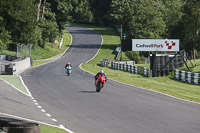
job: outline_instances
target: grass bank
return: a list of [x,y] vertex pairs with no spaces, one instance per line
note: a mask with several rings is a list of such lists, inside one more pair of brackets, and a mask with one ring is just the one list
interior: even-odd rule
[[98,54],[94,59],[89,62],[84,64],[80,67],[95,74],[100,70],[103,69],[106,73],[108,77],[108,78],[116,80],[122,82],[137,86],[153,90],[168,94],[173,96],[193,101],[198,102],[200,102],[200,85],[195,85],[182,82],[178,81],[174,79],[173,75],[171,75],[164,77],[155,77],[149,78],[139,75],[112,69],[109,67],[102,67],[98,64],[100,64],[100,59],[113,59],[114,57],[113,50],[115,49],[116,45],[120,43],[120,37],[116,35],[115,30],[111,28],[95,26],[85,25],[78,25],[84,27],[88,27],[100,33],[103,37],[103,44]]
[[59,48],[59,45],[55,45],[55,44],[53,45],[49,43],[47,43],[45,48],[44,49],[39,47],[36,48],[32,50],[31,57],[33,60],[33,66],[43,64],[49,62],[42,59],[44,59],[55,58],[64,52],[69,46],[71,41],[71,37],[69,33],[68,32],[64,30],[63,33],[63,43],[61,48]]
[[[193,61],[195,60],[188,61],[187,64],[191,72],[200,73],[200,59],[196,59],[198,60]],[[185,64],[184,67],[181,67],[180,70],[187,71],[189,71],[186,66]]]

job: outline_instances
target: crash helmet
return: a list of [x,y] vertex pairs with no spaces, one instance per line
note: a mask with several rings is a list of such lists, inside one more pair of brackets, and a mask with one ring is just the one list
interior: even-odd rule
[[103,75],[104,71],[105,70],[100,70],[100,74],[101,72]]
[[70,65],[72,63],[68,62],[67,61],[67,65]]

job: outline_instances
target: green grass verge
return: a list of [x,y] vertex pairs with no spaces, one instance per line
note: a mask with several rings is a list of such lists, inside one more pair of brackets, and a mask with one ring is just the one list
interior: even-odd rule
[[[171,75],[164,77],[155,77],[149,78],[139,75],[126,72],[117,70],[114,70],[109,67],[102,67],[98,64],[100,64],[100,59],[112,59],[114,58],[113,51],[116,45],[120,43],[120,41],[119,36],[116,35],[114,30],[111,28],[102,27],[88,26],[88,27],[98,31],[103,37],[103,44],[98,54],[94,59],[89,62],[84,64],[80,67],[95,74],[102,69],[104,70],[108,77],[109,78],[122,82],[141,87],[157,91],[164,93],[181,98],[197,102],[200,102],[200,85],[195,85],[182,82],[175,80],[174,81],[173,75]],[[87,27],[87,25],[83,25],[83,27]]]
[[4,81],[5,80],[20,90],[25,93],[28,94],[27,90],[26,89],[21,82],[20,78],[18,77],[20,76],[14,75],[0,75],[0,79],[1,77]]
[[67,131],[54,127],[47,126],[41,125],[40,126],[41,133],[69,133]]
[[141,66],[146,68],[150,68],[150,64],[135,64],[135,66]]
[[[195,60],[188,61],[187,64],[191,72],[200,73],[200,59],[196,59],[198,60],[193,61]],[[185,64],[184,67],[182,67],[178,70],[189,71],[186,66]]]
[[5,55],[17,56],[16,55],[16,51],[12,51],[0,49],[0,54]]
[[49,61],[33,61],[33,64],[31,65],[35,66],[47,63]]

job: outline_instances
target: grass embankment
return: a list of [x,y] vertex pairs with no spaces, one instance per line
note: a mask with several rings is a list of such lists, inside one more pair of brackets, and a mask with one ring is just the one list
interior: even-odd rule
[[[42,59],[47,59],[58,56],[63,53],[66,49],[67,48],[69,47],[71,41],[71,37],[69,33],[67,31],[63,31],[63,43],[61,48],[57,48],[60,46],[58,45],[53,44],[55,45],[53,45],[49,43],[47,43],[44,49],[39,47],[38,46],[31,51],[31,57],[34,61],[33,62],[33,66],[43,64],[49,62],[47,61],[42,61]],[[58,37],[60,42],[61,39]]]
[[193,61],[195,60],[189,61],[188,60],[187,64],[189,68],[189,70],[188,70],[186,66],[180,68],[180,70],[185,71],[189,71],[190,70],[191,72],[200,73],[200,59],[196,59],[198,60]]
[[112,79],[122,82],[141,87],[157,91],[164,93],[181,98],[197,102],[200,102],[200,85],[195,85],[182,82],[175,80],[173,76],[171,75],[163,77],[157,77],[149,78],[141,76],[142,75],[134,74],[117,70],[114,70],[109,67],[102,67],[98,64],[100,64],[100,59],[113,59],[114,57],[113,50],[115,49],[116,45],[120,43],[120,37],[116,35],[114,30],[110,28],[100,27],[97,26],[83,25],[84,27],[88,27],[99,32],[103,37],[103,44],[98,54],[94,59],[87,63],[82,65],[81,67],[86,70],[91,72],[95,75],[99,70],[103,69],[109,78]]

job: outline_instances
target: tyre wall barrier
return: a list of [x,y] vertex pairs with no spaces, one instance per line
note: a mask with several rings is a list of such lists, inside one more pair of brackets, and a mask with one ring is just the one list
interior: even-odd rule
[[[150,68],[138,67],[139,66],[129,65],[131,64],[124,61],[125,62],[118,62],[110,61],[103,59],[102,58],[100,62],[101,66],[106,67],[108,67],[108,64],[111,64],[111,68],[115,70],[119,70],[128,72],[136,74],[140,74],[145,75],[145,76],[150,77]],[[138,68],[143,68],[142,70],[138,71]]]
[[108,59],[101,59],[100,61],[100,65],[103,67],[108,67],[108,64],[112,64],[110,63],[114,62],[114,60]]
[[[111,68],[115,70],[120,70],[136,74],[141,74],[145,76],[150,77],[150,68],[139,67],[137,66],[127,64],[118,62],[112,62],[111,64]],[[143,69],[138,69],[141,68]]]
[[174,74],[174,78],[181,81],[195,84],[200,84],[200,73],[195,73],[183,71],[176,69],[175,68]]
[[39,124],[26,121],[10,118],[0,117],[0,130],[6,133],[40,133],[40,128]]

